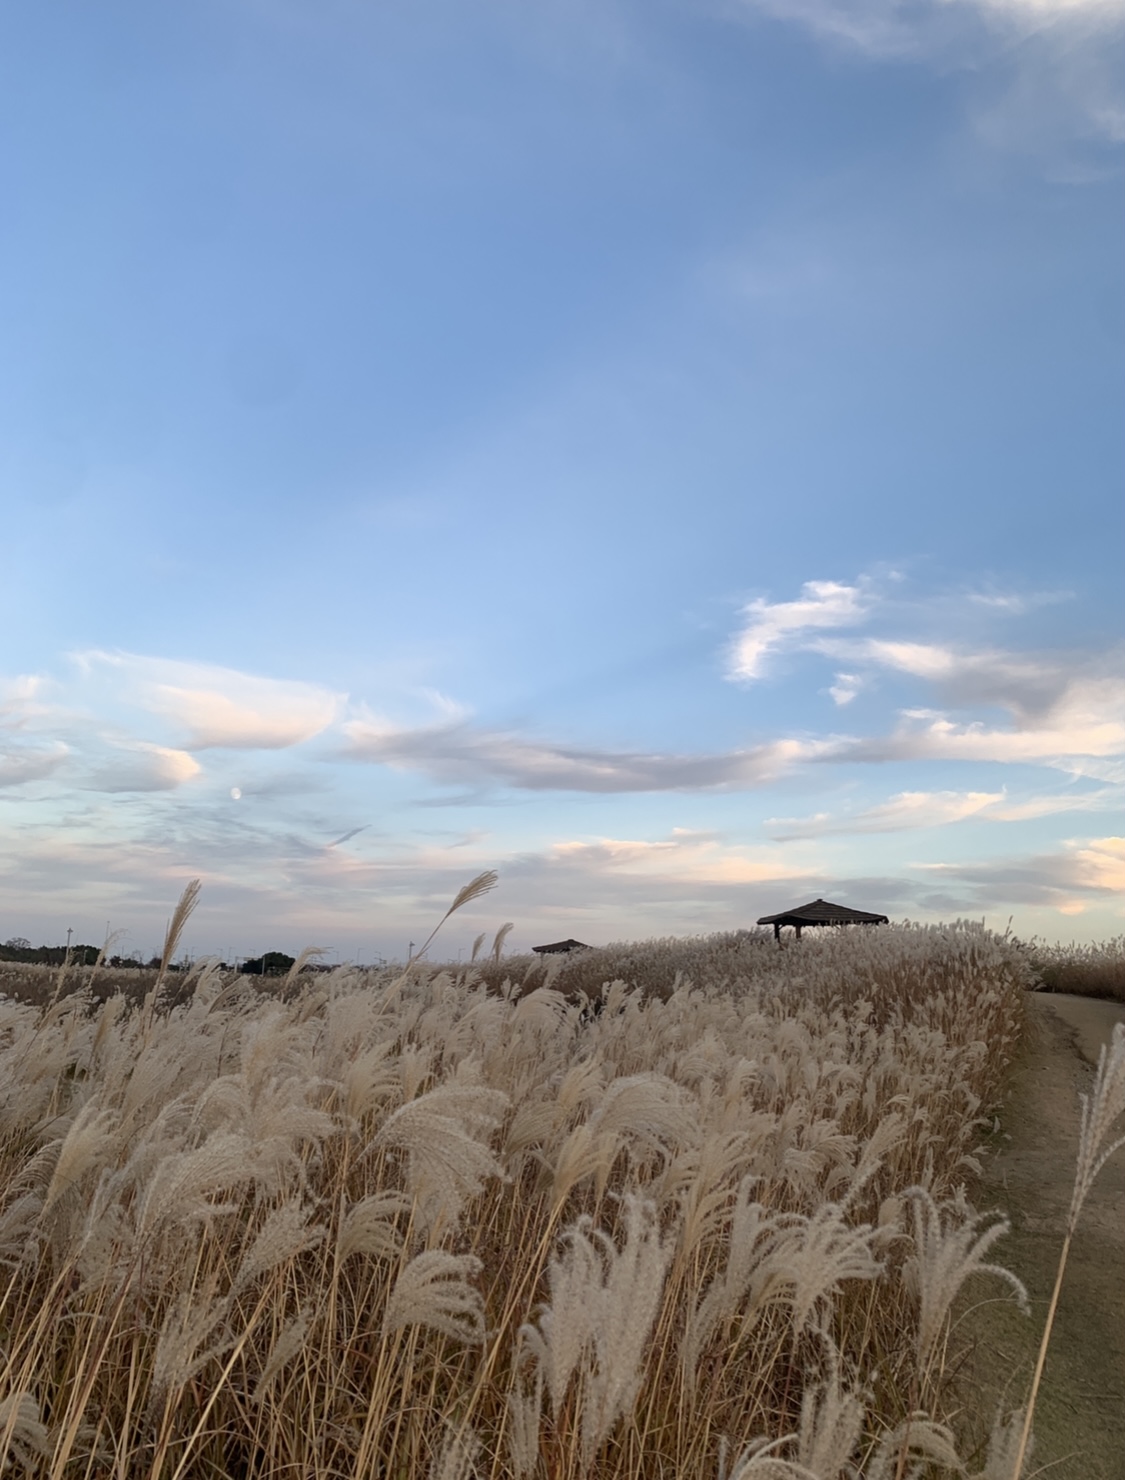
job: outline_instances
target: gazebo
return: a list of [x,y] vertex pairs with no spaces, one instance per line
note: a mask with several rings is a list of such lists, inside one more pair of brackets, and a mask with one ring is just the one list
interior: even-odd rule
[[762,917],[756,922],[760,925],[774,925],[774,938],[779,940],[782,926],[794,926],[798,940],[804,927],[836,926],[856,924],[873,925],[889,923],[888,915],[863,911],[818,899],[810,903],[774,915]]
[[592,948],[585,944],[572,938],[566,940],[531,948],[536,954],[562,954],[577,950],[586,950]]

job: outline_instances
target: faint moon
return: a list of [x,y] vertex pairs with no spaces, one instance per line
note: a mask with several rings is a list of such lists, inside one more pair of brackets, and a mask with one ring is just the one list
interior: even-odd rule
[[242,794],[240,787],[231,787],[230,794],[231,798],[237,801],[241,798]]

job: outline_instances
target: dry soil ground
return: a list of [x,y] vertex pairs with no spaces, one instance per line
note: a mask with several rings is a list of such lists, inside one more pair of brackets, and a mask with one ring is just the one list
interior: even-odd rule
[[[1032,1301],[1032,1320],[1022,1317],[1009,1300],[991,1301],[975,1308],[965,1320],[977,1344],[967,1378],[965,1407],[982,1433],[999,1406],[1017,1407],[1027,1390],[1057,1266],[1072,1189],[1079,1124],[1079,1094],[1090,1092],[1099,1045],[1108,1039],[1114,1023],[1125,1020],[1125,1006],[1087,999],[1038,994],[1029,998],[1029,1031],[1014,1073],[976,1203],[982,1208],[1001,1208],[1011,1219],[1013,1233],[994,1248],[993,1257],[1024,1279]],[[1042,1471],[1053,1480],[1125,1480],[1125,1151],[1123,1147],[1104,1168],[1089,1197],[1071,1250],[1036,1415],[1036,1449],[1028,1474]],[[987,1297],[983,1278],[974,1293]]]

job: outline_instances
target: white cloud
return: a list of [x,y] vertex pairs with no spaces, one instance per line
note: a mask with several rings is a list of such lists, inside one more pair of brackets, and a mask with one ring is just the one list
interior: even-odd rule
[[745,625],[732,644],[729,671],[731,678],[748,681],[760,678],[765,670],[767,658],[773,653],[805,645],[805,635],[811,631],[854,626],[866,619],[871,607],[871,597],[865,582],[849,585],[832,581],[812,581],[804,583],[801,596],[795,601],[773,603],[761,598],[744,607]]
[[265,678],[214,665],[146,657],[130,654],[93,651],[77,655],[84,669],[116,680],[123,695],[141,707],[172,722],[182,736],[183,748],[283,749],[303,743],[325,730],[338,716],[344,697],[320,686],[297,681]]
[[856,674],[841,672],[836,674],[834,684],[829,687],[828,692],[838,706],[842,707],[852,702],[864,686],[864,680]]

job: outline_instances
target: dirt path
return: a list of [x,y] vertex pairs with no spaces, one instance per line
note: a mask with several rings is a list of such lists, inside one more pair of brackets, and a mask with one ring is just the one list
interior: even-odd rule
[[[994,1249],[993,1258],[1018,1274],[1028,1287],[1034,1314],[1029,1322],[1006,1300],[976,1308],[965,1321],[977,1345],[966,1389],[968,1428],[985,1433],[998,1406],[1018,1407],[1026,1393],[1054,1280],[1072,1189],[1079,1125],[1078,1095],[1091,1089],[1098,1046],[1109,1038],[1114,1022],[1125,1020],[1125,1007],[1037,993],[1029,999],[1029,1027],[976,1200],[981,1209],[1000,1208],[1011,1218],[1012,1234]],[[1125,1148],[1107,1164],[1089,1197],[1071,1250],[1036,1415],[1033,1472],[1042,1469],[1055,1480],[1125,1480]],[[987,1298],[981,1279],[976,1298]]]

